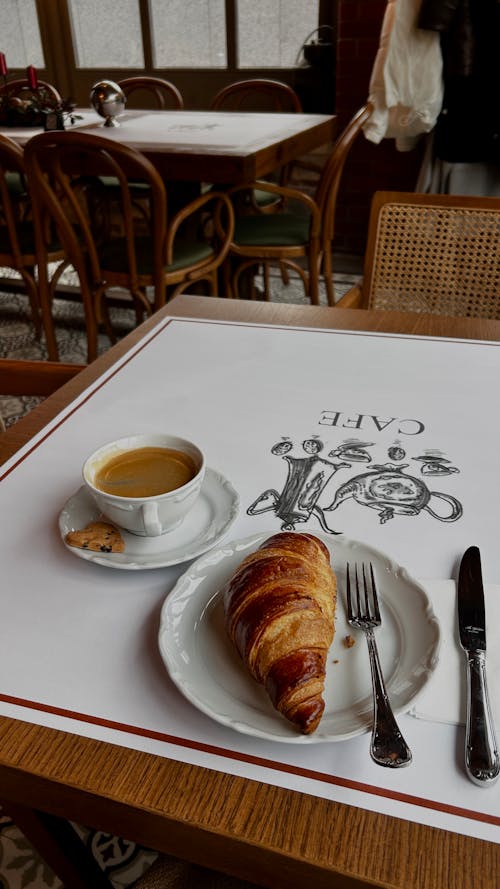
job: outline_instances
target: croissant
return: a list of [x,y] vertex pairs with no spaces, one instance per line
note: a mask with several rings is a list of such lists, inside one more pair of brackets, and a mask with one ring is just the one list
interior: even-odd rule
[[223,589],[223,596],[226,630],[251,675],[264,686],[274,707],[305,734],[315,732],[324,710],[323,694],[328,650],[333,640],[336,597],[336,579],[330,564],[329,551],[322,541],[310,534],[285,532],[271,536],[244,559]]

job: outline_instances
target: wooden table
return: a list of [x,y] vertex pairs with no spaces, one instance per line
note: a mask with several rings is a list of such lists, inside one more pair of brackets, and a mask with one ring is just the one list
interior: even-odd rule
[[[121,142],[139,150],[151,158],[165,179],[216,183],[237,184],[267,175],[275,169],[333,140],[335,133],[335,115],[301,114],[175,111],[126,111],[119,119],[119,128],[104,127],[102,119],[93,111],[80,111],[84,119],[76,122],[74,127]],[[0,131],[22,145],[40,130],[30,128],[4,128]]]
[[[136,840],[145,845],[273,887],[301,887],[359,889],[363,886],[393,887],[397,889],[435,889],[452,886],[456,889],[494,889],[500,875],[500,845],[493,844],[275,787],[11,719],[0,718],[0,797],[13,804],[14,817],[29,825],[34,808]],[[242,302],[183,296],[167,306],[160,315],[184,316],[353,330],[367,330],[500,341],[500,322],[407,314]],[[158,316],[146,322],[0,438],[0,460],[8,458],[67,403],[158,322]]]

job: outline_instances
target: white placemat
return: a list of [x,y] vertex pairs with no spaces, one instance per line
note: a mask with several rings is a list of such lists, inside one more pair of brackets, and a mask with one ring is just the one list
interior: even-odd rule
[[[306,502],[310,507],[294,527],[314,533],[324,526],[377,547],[429,585],[429,578],[451,578],[466,547],[480,545],[487,588],[500,576],[496,526],[498,496],[497,449],[500,422],[496,410],[500,347],[490,344],[176,319],[158,326],[143,345],[115,366],[101,383],[86,392],[1,471],[0,489],[2,574],[0,640],[4,669],[0,683],[0,712],[141,749],[492,840],[500,841],[500,795],[476,788],[463,774],[461,727],[404,716],[401,722],[415,755],[411,768],[389,773],[369,761],[367,735],[337,743],[300,747],[245,737],[210,720],[189,704],[171,684],[158,652],[157,637],[160,609],[184,567],[128,572],[93,565],[74,557],[60,541],[56,519],[63,505],[81,484],[81,467],[86,456],[101,443],[137,431],[165,429],[199,442],[210,466],[227,476],[240,495],[241,511],[231,531],[231,539],[280,530]],[[299,503],[285,496],[290,475],[296,474],[313,498]],[[367,502],[366,472],[377,481],[375,503]],[[447,673],[456,683],[456,672],[451,662]],[[492,649],[496,630],[492,626],[489,635]]]

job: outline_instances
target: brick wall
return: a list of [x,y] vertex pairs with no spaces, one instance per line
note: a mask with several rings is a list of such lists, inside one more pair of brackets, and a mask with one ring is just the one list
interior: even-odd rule
[[[339,194],[336,230],[336,249],[351,253],[362,254],[364,250],[371,197],[375,190],[413,190],[421,159],[421,147],[409,152],[397,152],[393,140],[383,140],[378,146],[371,143],[362,135],[354,147],[347,161]],[[378,48],[381,26],[386,6],[386,0],[338,0],[338,24],[336,82],[336,110],[340,126],[344,125],[360,105],[367,100],[370,76]]]

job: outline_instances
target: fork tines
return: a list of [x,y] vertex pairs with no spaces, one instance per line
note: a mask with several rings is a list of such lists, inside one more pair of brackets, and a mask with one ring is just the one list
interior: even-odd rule
[[[347,565],[346,587],[347,595],[348,616],[349,620],[362,619],[367,619],[376,623],[380,623],[380,615],[376,585],[372,563],[370,561],[369,566],[369,583],[367,580],[367,567],[364,562],[361,565],[362,591],[360,588],[360,581],[357,562],[354,565],[354,577],[353,584],[355,588],[355,595],[353,596],[351,589],[351,574],[349,562]],[[353,598],[356,606],[354,611]]]

